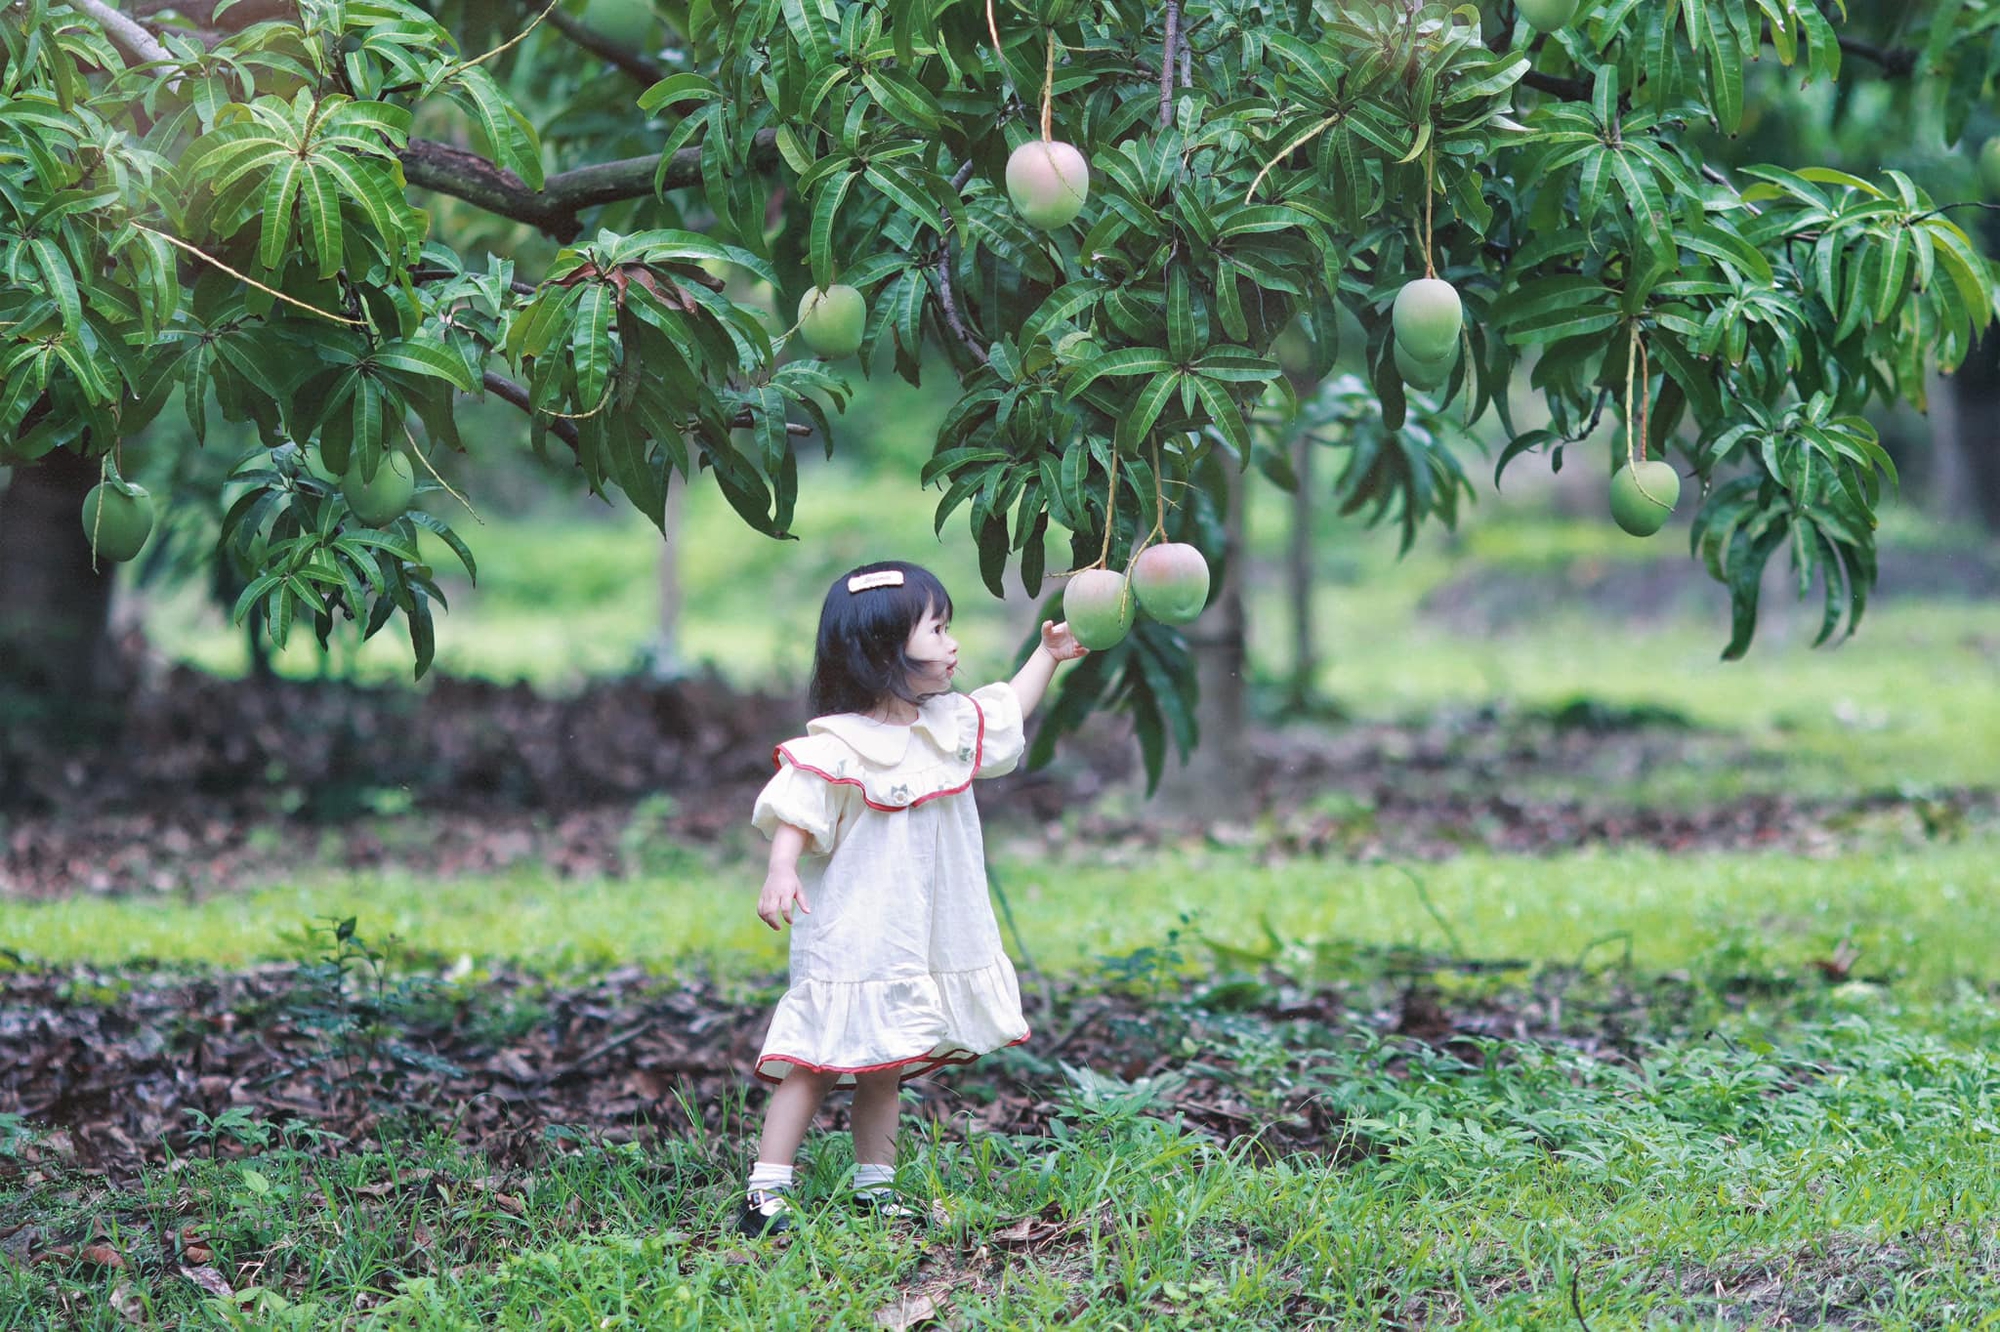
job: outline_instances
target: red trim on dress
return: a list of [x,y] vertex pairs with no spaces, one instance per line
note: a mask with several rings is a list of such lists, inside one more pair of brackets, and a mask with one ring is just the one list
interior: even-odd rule
[[[841,1067],[821,1065],[793,1056],[778,1054],[760,1054],[752,1071],[759,1080],[775,1085],[784,1079],[764,1073],[763,1065],[767,1063],[785,1063],[806,1071],[850,1076],[900,1068],[908,1070],[902,1073],[900,1080],[905,1081],[920,1077],[941,1067],[968,1064],[982,1056],[978,1053],[966,1052],[937,1055],[928,1052],[921,1055],[874,1065],[857,1067]],[[1031,1030],[1000,1048],[1009,1048],[1027,1042],[1033,1034]]]
[[983,761],[983,745],[984,723],[983,709],[969,696],[965,696],[974,707],[978,723],[971,773],[965,782],[958,786],[924,795],[903,806],[879,804],[868,797],[864,783],[857,778],[838,777],[818,768],[799,762],[781,743],[774,748],[773,756],[774,768],[782,767],[783,761],[790,761],[794,767],[821,777],[831,784],[849,784],[861,789],[863,802],[870,808],[882,812],[902,812],[933,799],[961,793],[970,787]]

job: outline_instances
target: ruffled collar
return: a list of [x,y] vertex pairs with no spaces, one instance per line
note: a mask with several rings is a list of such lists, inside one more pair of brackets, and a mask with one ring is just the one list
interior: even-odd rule
[[887,768],[900,764],[907,758],[911,733],[923,733],[944,753],[953,754],[959,746],[961,726],[960,713],[962,696],[954,692],[931,697],[920,704],[916,720],[907,724],[881,722],[856,713],[831,714],[813,719],[807,725],[807,735],[829,734],[851,748],[866,762]]

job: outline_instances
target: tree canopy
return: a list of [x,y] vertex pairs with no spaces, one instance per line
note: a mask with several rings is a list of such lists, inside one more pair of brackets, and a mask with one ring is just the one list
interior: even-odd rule
[[[1221,558],[1220,507],[1241,468],[1284,469],[1256,422],[1297,414],[1289,366],[1340,395],[1318,418],[1359,420],[1341,364],[1361,369],[1379,406],[1339,481],[1345,502],[1405,527],[1452,520],[1465,485],[1446,430],[1405,428],[1412,409],[1499,422],[1496,475],[1528,453],[1555,464],[1607,419],[1623,424],[1612,460],[1665,457],[1696,484],[1693,547],[1733,604],[1732,657],[1749,646],[1764,567],[1780,550],[1824,601],[1823,640],[1860,619],[1875,578],[1875,511],[1895,470],[1863,413],[1873,404],[1922,397],[1926,371],[1959,363],[1996,312],[1995,270],[1951,210],[1896,169],[1866,178],[1800,161],[1724,168],[1717,148],[1744,123],[1748,62],[1775,57],[1797,89],[1851,77],[1855,64],[1924,81],[1923,129],[1954,139],[2000,69],[2000,0],[1958,0],[1856,37],[1843,8],[1797,0],[1591,0],[1543,33],[1510,4],[1214,0],[686,0],[635,15],[598,0],[588,13],[400,0],[21,0],[0,17],[0,464],[63,448],[103,457],[177,401],[198,441],[213,408],[258,430],[220,536],[248,583],[236,609],[287,632],[407,618],[422,674],[438,590],[416,547],[419,524],[474,561],[445,523],[419,510],[375,528],[358,521],[335,479],[375,476],[389,452],[464,448],[454,417],[463,395],[494,395],[522,409],[533,445],[568,449],[586,481],[663,523],[666,490],[708,472],[747,525],[784,538],[800,501],[797,449],[811,437],[834,449],[846,370],[805,353],[791,322],[808,291],[845,283],[867,300],[858,370],[911,380],[948,366],[960,389],[919,480],[943,487],[938,527],[962,512],[989,588],[1043,586],[1043,537],[1068,531],[1075,565],[1122,567],[1150,537],[1186,540]],[[1166,738],[1192,743],[1192,671],[1172,629],[1145,624],[1070,679],[1053,729],[1104,703],[1131,705],[1155,775]],[[1430,275],[1450,282],[1465,306],[1460,352],[1435,390],[1412,390],[1398,367],[1392,310],[1405,284]],[[1009,153],[1036,139],[1075,144],[1089,164],[1088,196],[1075,220],[1044,230],[1025,221],[1006,188]],[[1518,425],[1508,388],[1525,373],[1548,424]]]

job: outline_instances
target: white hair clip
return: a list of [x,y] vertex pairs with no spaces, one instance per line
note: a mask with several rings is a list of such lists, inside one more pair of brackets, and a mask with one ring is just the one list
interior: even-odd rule
[[904,572],[892,569],[865,574],[858,574],[849,578],[846,586],[851,594],[874,588],[889,586],[902,586],[905,581]]

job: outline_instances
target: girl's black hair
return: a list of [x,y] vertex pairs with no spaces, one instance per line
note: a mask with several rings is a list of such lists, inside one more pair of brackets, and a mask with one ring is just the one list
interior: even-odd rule
[[[809,696],[812,715],[871,711],[886,696],[891,695],[917,706],[922,701],[909,684],[914,667],[907,653],[908,638],[928,614],[935,612],[948,621],[954,613],[951,598],[935,575],[918,565],[894,560],[868,564],[842,574],[828,590],[820,616]],[[903,584],[848,591],[850,577],[892,570],[903,573]]]

